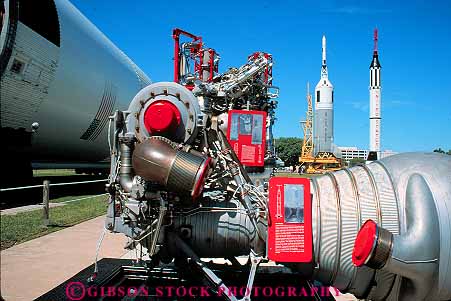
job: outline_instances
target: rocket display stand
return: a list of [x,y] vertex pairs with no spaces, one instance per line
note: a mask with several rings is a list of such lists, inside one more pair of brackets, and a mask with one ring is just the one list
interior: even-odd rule
[[313,114],[312,101],[311,96],[309,92],[309,85],[307,85],[307,100],[308,106],[306,114],[306,120],[301,122],[303,124],[304,136],[303,142],[301,150],[301,155],[299,158],[299,163],[301,164],[301,168],[304,167],[306,173],[312,174],[338,170],[342,168],[342,164],[340,159],[336,158],[334,154],[330,152],[320,152],[315,156],[313,156],[314,145],[313,140]]
[[305,172],[309,174],[319,174],[332,171],[336,171],[342,169],[342,164],[340,159],[336,158],[334,154],[329,152],[322,152],[324,153],[319,153],[314,157],[300,157],[301,166],[304,165],[306,166]]
[[[163,267],[152,268],[149,262],[143,261],[137,264],[132,259],[122,259],[104,258],[98,262],[99,273],[94,282],[88,282],[88,278],[92,275],[94,265],[89,266],[51,290],[36,299],[37,301],[58,300],[71,300],[67,297],[72,285],[75,289],[72,300],[225,300],[214,292],[210,292],[210,296],[192,296],[180,297],[163,295],[158,297],[155,287],[214,287],[203,280],[201,274],[194,271],[186,264],[184,270],[171,263]],[[254,285],[258,287],[270,287],[275,288],[279,286],[293,287],[310,292],[314,284],[308,280],[302,280],[292,273],[287,273],[288,268],[280,266],[260,266]],[[243,284],[243,280],[247,279],[248,269],[238,269],[231,265],[215,264],[210,262],[206,264],[226,282],[239,287]],[[147,295],[141,294],[135,298],[114,296],[110,297],[100,296],[101,289],[97,290],[97,296],[89,296],[95,293],[87,293],[90,286],[104,287],[106,292],[108,287],[134,288],[139,289],[144,286],[149,289]],[[336,300],[327,292],[324,296],[302,297],[302,300],[318,300],[329,301]],[[299,300],[300,297],[272,296],[270,300]],[[251,301],[268,300],[268,297],[260,296],[251,296]],[[74,284],[84,286],[84,290],[77,290]],[[84,297],[80,299],[74,295],[84,293]]]

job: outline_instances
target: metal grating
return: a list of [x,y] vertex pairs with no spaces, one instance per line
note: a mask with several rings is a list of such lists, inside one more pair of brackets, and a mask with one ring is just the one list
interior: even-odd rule
[[108,117],[111,116],[113,111],[116,100],[116,86],[110,82],[106,82],[100,105],[98,110],[94,118],[91,123],[87,129],[82,135],[80,139],[84,140],[93,141],[98,137],[104,128],[108,121]]
[[49,100],[48,94],[58,68],[59,62],[60,49],[35,32],[19,21],[16,30],[17,31],[11,55],[0,80],[1,116],[1,125],[5,128],[7,127],[15,129],[23,128],[29,131],[31,124],[35,119],[37,112],[40,112],[41,105]]

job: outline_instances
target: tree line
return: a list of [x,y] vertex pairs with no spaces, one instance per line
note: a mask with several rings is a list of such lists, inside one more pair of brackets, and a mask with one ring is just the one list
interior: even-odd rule
[[439,147],[438,149],[434,149],[433,152],[440,153],[444,154],[451,155],[451,149],[446,152],[442,149]]
[[[301,149],[303,140],[302,138],[294,137],[281,137],[275,139],[275,144],[276,152],[278,156],[285,164],[285,166],[295,166],[299,164],[299,157],[301,153]],[[446,154],[451,156],[451,149],[446,152],[440,147],[433,150],[433,152]],[[361,163],[366,160],[357,158],[352,160],[351,159],[351,163]]]

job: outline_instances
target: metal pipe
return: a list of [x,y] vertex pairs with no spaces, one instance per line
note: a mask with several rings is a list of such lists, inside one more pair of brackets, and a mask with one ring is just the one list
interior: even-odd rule
[[122,141],[120,145],[120,161],[119,181],[121,186],[125,192],[130,192],[132,187],[133,181],[133,176],[132,174],[133,170],[131,157],[132,151],[131,143]]
[[166,206],[164,201],[162,197],[160,195],[160,210],[156,227],[155,232],[155,234],[153,234],[151,245],[149,252],[149,256],[151,257],[153,256],[155,252],[156,244],[158,240],[162,224],[164,216],[166,212]]
[[202,262],[198,256],[179,236],[172,232],[169,232],[168,239],[174,243],[180,251],[184,253],[186,257],[192,258],[191,259],[199,269],[201,269],[207,279],[216,286],[218,293],[222,295],[226,300],[237,301],[237,298],[232,294],[230,294],[230,290],[218,276]]

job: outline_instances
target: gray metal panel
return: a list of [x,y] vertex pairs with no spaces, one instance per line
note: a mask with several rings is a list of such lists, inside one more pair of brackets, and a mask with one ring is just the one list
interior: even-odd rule
[[333,109],[316,109],[314,113],[314,144],[315,154],[319,152],[332,152],[333,134]]
[[384,165],[376,164],[369,164],[368,167],[371,171],[376,183],[379,196],[379,203],[380,209],[382,213],[382,227],[388,230],[394,234],[399,234],[400,230],[399,216],[398,211],[398,207],[393,185],[392,180],[382,166]]
[[[20,23],[17,33],[12,56],[8,64],[10,68],[15,56],[27,63],[23,75],[19,78],[11,75],[3,77],[1,93],[2,127],[9,127],[15,129],[22,127],[29,132],[31,123],[38,122],[40,126],[32,138],[32,161],[95,162],[109,157],[106,120],[107,115],[117,109],[125,110],[130,102],[139,90],[150,83],[150,79],[137,66],[67,0],[55,0],[59,23],[60,41],[59,48]],[[80,139],[97,117],[99,111],[100,117],[98,126],[92,128],[91,139],[86,140]],[[116,86],[114,95],[109,95],[105,101],[104,91],[106,82]],[[47,18],[43,14],[42,19]]]
[[[242,205],[236,199],[229,202],[205,202],[202,208],[211,208],[214,210],[210,212],[200,210],[196,210],[191,213],[175,218],[174,223],[175,228],[177,228],[188,225],[191,230],[191,234],[189,240],[191,245],[199,257],[224,257],[224,250],[227,250],[227,254],[234,256],[244,255],[248,254],[250,246],[257,235],[253,224]],[[227,212],[216,210],[215,213],[215,208],[227,208],[231,211]]]
[[[41,108],[41,104],[47,100],[49,87],[53,81],[58,64],[59,54],[59,48],[48,41],[20,22],[18,22],[17,27],[16,39],[10,61],[1,80],[1,119],[2,127],[10,127],[16,129],[21,128],[30,129],[32,123],[36,113]],[[10,69],[14,62],[20,62],[23,66],[18,74]]]
[[[440,234],[440,255],[438,280],[436,293],[437,299],[444,300],[451,299],[451,200],[451,156],[433,153],[406,153],[401,155],[396,155],[388,157],[380,161],[388,170],[394,182],[399,202],[398,204],[400,212],[404,217],[401,224],[401,234],[406,232],[405,211],[405,193],[408,180],[413,173],[417,173],[423,176],[431,189],[434,198],[439,220]],[[432,301],[434,296],[430,296]]]
[[363,167],[359,166],[352,169],[351,170],[353,173],[356,180],[357,185],[359,193],[359,197],[361,213],[361,223],[363,224],[366,220],[371,219],[378,222],[378,219],[376,209],[375,193],[374,192],[371,185],[371,181],[367,173]]
[[[109,155],[107,137],[106,115],[117,109],[125,110],[130,102],[139,90],[151,80],[118,48],[68,1],[64,0],[55,0],[59,18],[61,39],[60,66],[57,71],[54,84],[49,90],[49,100],[37,114],[36,119],[40,124],[40,128],[35,138],[33,147],[34,153],[42,156],[35,159],[44,160],[48,158],[67,161],[72,160],[94,161],[106,159]],[[98,120],[99,125],[92,130],[92,139],[85,140],[80,139],[97,117],[102,117]],[[105,83],[110,83],[115,86],[114,95],[105,96]]]
[[116,86],[110,82],[106,82],[105,87],[100,105],[96,114],[90,125],[80,138],[80,139],[93,141],[97,138],[104,128],[108,121],[109,116],[113,115],[113,109],[116,102]]
[[337,243],[339,236],[339,230],[337,222],[337,200],[332,182],[330,178],[326,176],[324,176],[317,179],[318,186],[321,187],[319,198],[321,202],[321,234],[319,244],[320,255],[319,258],[320,270],[318,274],[318,279],[325,283],[330,283],[333,281],[335,268],[338,260],[336,252],[337,248]]
[[341,241],[340,264],[339,271],[334,284],[338,289],[343,290],[347,289],[351,282],[356,268],[349,259],[352,255],[352,251],[354,246],[354,241],[359,229],[359,213],[353,189],[349,189],[348,187],[352,187],[351,179],[344,170],[334,173],[339,188],[340,187],[346,187],[346,189],[342,189],[338,188],[340,192],[340,205],[342,221],[341,224]]
[[56,158],[60,160],[91,160],[95,161],[105,159],[109,155],[105,126],[95,141],[80,139],[94,120],[99,109],[102,105],[102,98],[104,94],[105,82],[118,83],[116,106],[112,109],[118,108],[125,109],[127,104],[141,87],[135,71],[124,54],[75,8],[72,4],[64,0],[55,1],[59,17],[61,41],[60,63],[54,83],[49,91],[49,101],[36,116],[40,125],[39,133],[35,138],[33,147],[34,153],[43,156],[36,159]]

